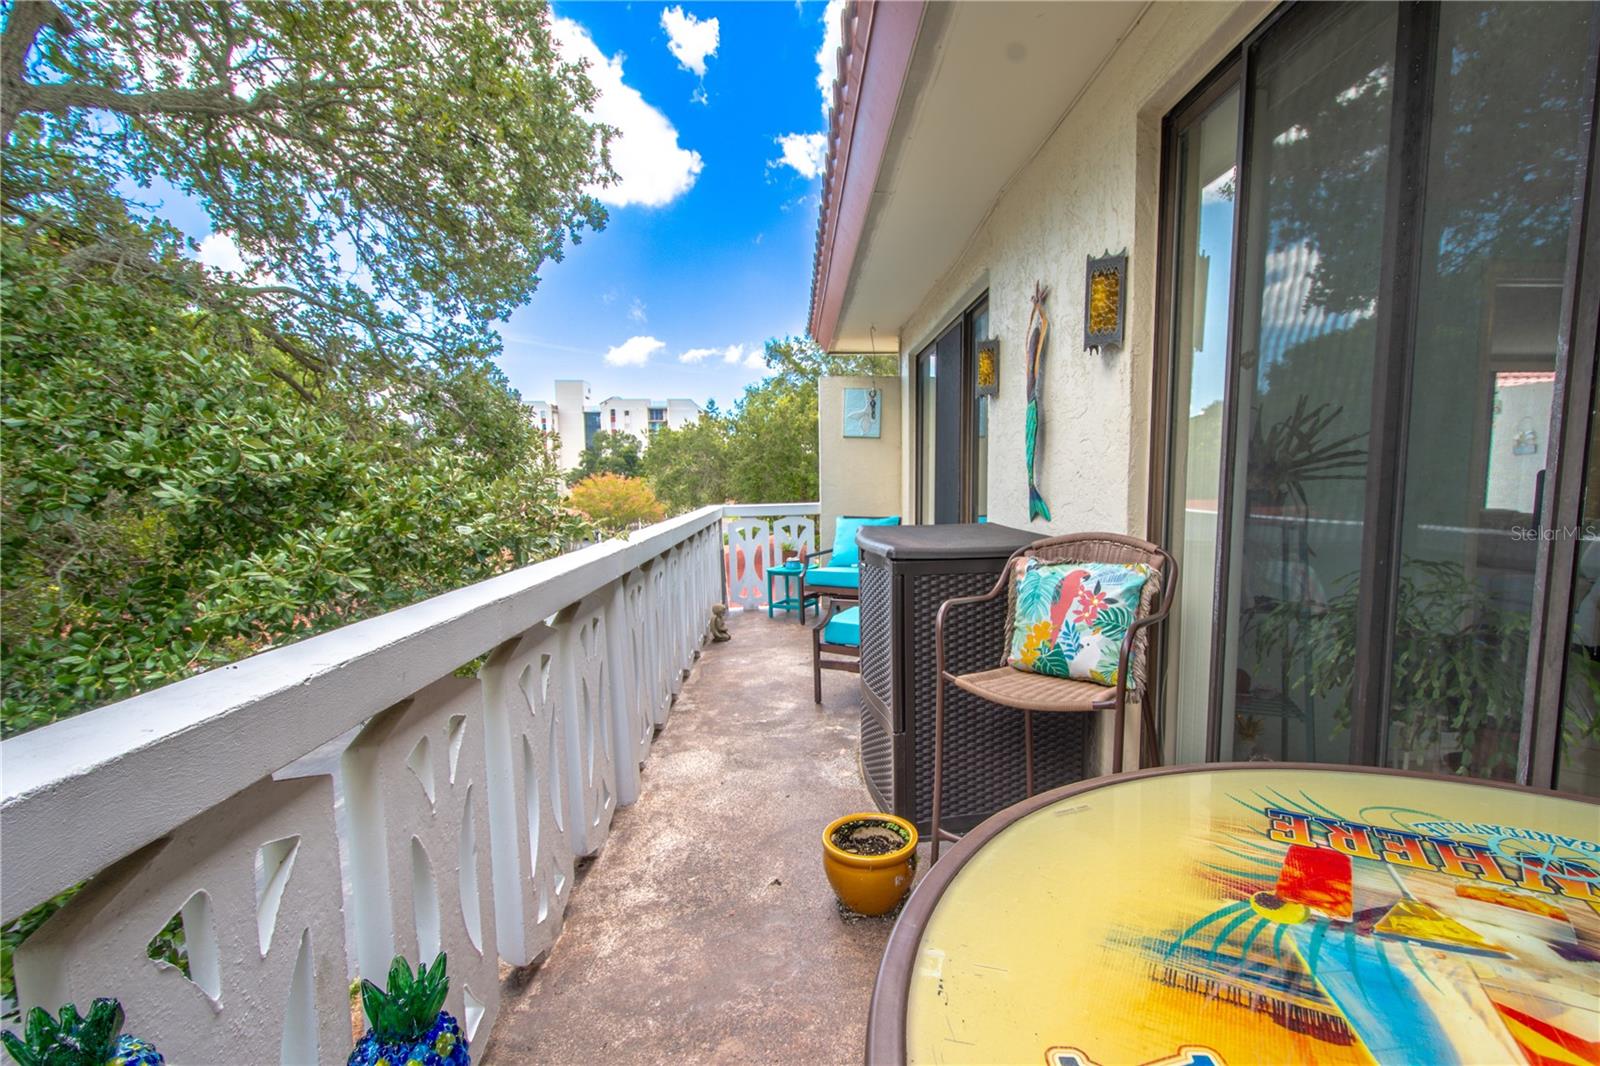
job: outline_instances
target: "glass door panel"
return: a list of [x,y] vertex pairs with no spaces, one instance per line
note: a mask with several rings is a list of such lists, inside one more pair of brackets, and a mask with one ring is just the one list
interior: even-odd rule
[[978,381],[976,354],[978,344],[990,338],[988,305],[986,299],[970,313],[968,356],[969,362],[968,379],[973,390],[972,407],[973,464],[972,469],[972,521],[987,521],[988,471],[989,395],[977,395]]
[[918,480],[917,523],[932,524],[935,520],[936,484],[936,425],[935,421],[936,401],[936,349],[932,344],[918,357],[917,368],[918,435]]
[[1572,602],[1574,607],[1570,627],[1556,770],[1556,788],[1600,797],[1600,393],[1589,413],[1590,425],[1580,524],[1571,534],[1579,538]]
[[1294,32],[1274,33],[1260,43],[1252,70],[1252,137],[1245,171],[1247,231],[1238,333],[1240,375],[1235,398],[1229,572],[1220,746],[1221,757],[1348,762],[1354,639],[1347,639],[1363,589],[1359,576],[1365,505],[1364,477],[1373,385],[1397,12],[1391,5],[1307,6],[1289,15],[1299,21]]
[[1391,766],[1510,780],[1516,771],[1534,598],[1537,510],[1550,428],[1574,192],[1588,138],[1584,120],[1593,10],[1590,4],[1514,5],[1455,3],[1440,7],[1418,293],[1391,660],[1390,697],[1385,708],[1384,761]]
[[1168,453],[1168,544],[1178,561],[1180,576],[1173,615],[1164,626],[1163,647],[1167,669],[1162,694],[1176,762],[1189,763],[1204,760],[1210,685],[1220,480],[1222,464],[1223,402],[1227,365],[1230,280],[1232,276],[1237,169],[1238,88],[1233,88],[1201,117],[1175,132],[1175,237],[1172,303],[1171,407],[1173,418]]

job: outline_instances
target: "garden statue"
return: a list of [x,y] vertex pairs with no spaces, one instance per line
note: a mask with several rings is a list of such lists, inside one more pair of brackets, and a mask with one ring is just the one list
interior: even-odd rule
[[710,630],[712,642],[726,642],[731,640],[731,634],[727,627],[725,619],[727,611],[726,605],[720,603],[711,605],[711,616]]

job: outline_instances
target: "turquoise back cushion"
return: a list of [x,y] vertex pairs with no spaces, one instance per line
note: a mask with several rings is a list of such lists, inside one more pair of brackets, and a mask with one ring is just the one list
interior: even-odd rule
[[1114,686],[1118,684],[1119,653],[1124,637],[1137,616],[1141,595],[1152,570],[1143,564],[1077,563],[1042,564],[1035,558],[1019,561],[1020,572],[1016,580],[1009,663],[1020,670]]
[[833,553],[829,559],[829,565],[836,567],[859,565],[860,557],[855,537],[862,526],[897,526],[901,523],[898,515],[883,517],[859,517],[841,516],[837,518],[833,543]]

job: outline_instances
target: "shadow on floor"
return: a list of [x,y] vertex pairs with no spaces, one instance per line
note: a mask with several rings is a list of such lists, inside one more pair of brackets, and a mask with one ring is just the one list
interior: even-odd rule
[[580,876],[561,935],[548,958],[516,992],[509,987],[483,1063],[714,1062],[856,1063],[861,1060],[870,991],[892,922],[886,919],[842,920],[821,868],[820,837],[825,824],[841,814],[873,808],[856,766],[858,680],[853,674],[824,673],[824,706],[813,704],[809,630],[794,622],[743,611],[730,615],[731,643],[707,645],[649,755],[640,802],[618,811],[604,849]]

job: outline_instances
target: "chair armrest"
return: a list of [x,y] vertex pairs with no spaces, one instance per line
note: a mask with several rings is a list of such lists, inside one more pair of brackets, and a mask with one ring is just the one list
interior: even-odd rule
[[816,560],[833,553],[834,549],[833,548],[807,553],[806,558],[806,562],[808,567]]
[[988,593],[950,598],[942,602],[937,612],[935,625],[936,667],[941,679],[946,669],[945,641],[944,636],[946,619],[951,608],[967,606],[992,601],[1005,591],[1010,577],[1010,564],[1009,561],[993,588]]
[[817,620],[810,626],[814,632],[820,634],[827,624],[836,615],[848,608],[837,599],[829,598],[829,606],[826,610],[818,609],[817,614]]
[[1171,597],[1165,597],[1158,610],[1143,618],[1137,620],[1129,626],[1119,651],[1118,676],[1119,682],[1126,690],[1130,680],[1128,669],[1135,641],[1140,631],[1156,624],[1166,619],[1170,613]]

